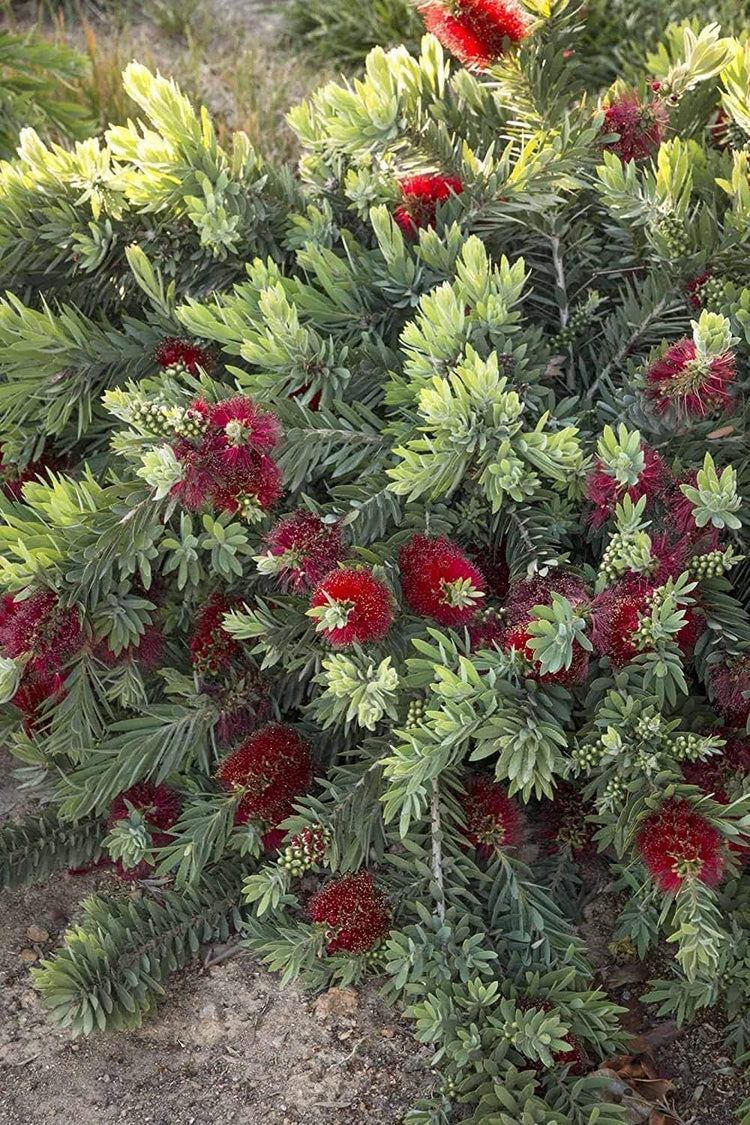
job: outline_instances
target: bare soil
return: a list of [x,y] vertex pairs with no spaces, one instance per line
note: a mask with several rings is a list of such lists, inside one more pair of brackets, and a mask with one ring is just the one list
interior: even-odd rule
[[[429,1090],[436,1078],[429,1068],[429,1052],[415,1044],[407,1024],[382,1002],[374,985],[316,998],[293,987],[284,990],[245,953],[207,967],[203,963],[228,951],[223,949],[204,950],[201,961],[172,978],[162,1010],[138,1031],[77,1041],[48,1025],[42,1003],[30,984],[29,970],[38,959],[51,954],[76,915],[79,902],[92,892],[123,891],[110,874],[99,871],[80,876],[61,874],[20,892],[0,894],[0,1125],[149,1125],[352,1125],[396,1125],[414,1100]],[[31,803],[7,777],[8,758],[0,753],[0,819],[22,815]],[[36,942],[37,932],[32,926],[50,935]]]

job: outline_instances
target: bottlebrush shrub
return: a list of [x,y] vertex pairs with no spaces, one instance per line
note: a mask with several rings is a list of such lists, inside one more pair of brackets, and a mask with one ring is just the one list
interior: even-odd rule
[[[748,119],[746,51],[715,28],[681,30],[632,86],[641,99],[648,81],[660,81],[670,125],[653,156],[624,162],[604,121],[610,92],[584,99],[586,59],[566,53],[581,16],[557,5],[481,74],[453,65],[428,35],[419,59],[376,51],[356,87],[329,85],[290,116],[303,144],[304,207],[288,218],[285,262],[253,257],[237,286],[176,304],[174,339],[200,341],[212,364],[182,362],[110,390],[96,409],[111,437],[107,465],[25,482],[21,495],[0,498],[0,577],[14,604],[0,654],[7,737],[26,783],[46,786],[64,842],[60,858],[124,846],[157,875],[160,902],[95,899],[61,951],[34,974],[54,1019],[78,1032],[138,1024],[166,975],[203,941],[230,931],[283,975],[320,987],[376,972],[435,1051],[445,1083],[410,1115],[412,1123],[448,1122],[455,1102],[468,1121],[624,1122],[628,1115],[597,1066],[626,1043],[617,1005],[597,983],[576,925],[593,866],[620,892],[615,938],[672,965],[645,998],[683,1023],[708,1006],[723,1011],[730,1048],[746,1051],[747,834],[748,570],[742,559],[743,416],[750,336],[748,153],[715,147],[710,126],[720,106],[738,122]],[[451,175],[462,182],[408,238],[396,218],[406,178]],[[47,820],[1,837],[25,879],[48,868],[57,837]],[[146,806],[105,824],[136,786],[164,786],[181,801],[177,821],[162,830]],[[656,400],[650,372],[687,339],[695,348],[680,371]],[[724,282],[699,309],[689,283],[709,270]],[[149,629],[164,639],[160,666],[140,657]],[[60,678],[30,701],[23,693],[43,672]]]

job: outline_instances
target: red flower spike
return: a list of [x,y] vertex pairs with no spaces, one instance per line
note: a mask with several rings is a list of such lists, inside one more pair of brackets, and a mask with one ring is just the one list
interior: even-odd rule
[[484,577],[458,546],[444,537],[431,540],[421,535],[415,535],[399,552],[399,563],[403,596],[410,609],[420,616],[432,618],[445,626],[457,626],[467,623],[475,617],[477,610],[484,602],[483,594],[486,588]]
[[277,464],[265,454],[255,454],[251,463],[230,473],[228,472],[216,483],[211,493],[211,502],[217,510],[224,512],[242,512],[246,502],[267,511],[275,504],[282,494],[282,474]]
[[452,194],[459,195],[463,190],[462,181],[458,178],[439,175],[416,175],[401,181],[400,186],[403,202],[394,211],[394,219],[404,235],[411,240],[417,239],[420,228],[432,227],[435,223],[438,204],[448,199]]
[[725,662],[714,666],[710,674],[710,682],[711,692],[715,705],[730,725],[744,728],[750,718],[750,656],[744,655],[736,658],[730,658]]
[[162,784],[154,785],[149,782],[141,782],[116,797],[110,806],[108,823],[110,827],[119,820],[128,818],[130,814],[128,803],[143,814],[148,825],[164,831],[172,827],[178,819],[181,808],[181,798],[174,790]]
[[702,816],[696,812],[688,801],[672,798],[663,803],[660,810],[647,818],[636,837],[635,844],[647,869],[658,886],[666,893],[678,892],[686,877],[693,877],[710,886],[718,885],[724,872],[724,856],[721,845],[721,834]]
[[25,598],[9,595],[4,598],[0,607],[0,648],[5,656],[14,658],[30,653],[24,672],[25,681],[33,676],[46,677],[73,657],[85,642],[76,608],[61,608],[56,593],[50,590],[41,590]]
[[[572,661],[569,668],[562,668],[555,672],[542,673],[533,669],[529,677],[534,679],[541,683],[553,683],[565,685],[580,684],[585,683],[588,675],[589,663],[589,653],[576,641],[573,645]],[[516,625],[505,633],[503,639],[503,646],[522,652],[535,665],[536,660],[533,648],[529,644],[533,637],[527,630],[529,623]]]
[[466,67],[482,70],[505,53],[508,43],[517,44],[529,35],[529,20],[515,0],[431,0],[420,5],[426,28]]
[[[570,1049],[566,1051],[557,1051],[552,1053],[553,1066],[569,1066],[569,1074],[579,1076],[586,1074],[591,1070],[591,1066],[576,1035],[571,1031],[562,1037],[564,1042],[569,1045]],[[515,1000],[516,1007],[526,1012],[533,1008],[548,1013],[553,1012],[553,1005],[548,1001],[530,997],[523,1000]],[[525,1057],[523,1063],[518,1069],[525,1070],[532,1069],[538,1072],[546,1069],[541,1060],[531,1060]]]
[[155,671],[161,666],[165,645],[164,635],[155,627],[150,625],[145,627],[143,633],[138,640],[116,655],[111,651],[106,639],[96,646],[95,654],[102,662],[110,667],[114,667],[126,661],[131,661],[138,664],[147,671]]
[[694,310],[699,310],[702,306],[703,302],[701,290],[703,286],[713,275],[712,271],[707,271],[688,282],[686,288],[689,303]]
[[587,817],[597,811],[592,803],[583,800],[580,790],[569,782],[560,781],[554,791],[554,799],[541,802],[538,826],[538,832],[541,848],[547,854],[553,854],[567,848],[577,857],[584,855],[592,846],[596,826],[588,822]]
[[573,607],[588,606],[591,601],[590,593],[584,583],[574,575],[561,573],[512,583],[509,591],[507,606],[509,624],[513,626],[517,624],[527,624],[531,617],[531,612],[536,605],[551,605],[553,592],[566,598]]
[[618,155],[623,162],[643,161],[652,155],[664,138],[668,122],[668,111],[663,101],[658,98],[642,104],[635,92],[628,92],[614,99],[606,108],[602,131],[603,135],[618,134],[618,140],[607,143],[604,147]]
[[[172,827],[177,820],[181,809],[181,797],[167,786],[160,784],[155,786],[148,782],[142,782],[116,797],[110,808],[108,823],[110,827],[119,820],[128,818],[131,814],[126,802],[143,814],[148,826],[153,848],[163,847],[174,839],[166,830]],[[152,865],[143,860],[131,868],[126,868],[120,859],[114,865],[117,876],[122,880],[129,881],[147,878],[153,870]]]
[[22,470],[13,462],[4,462],[2,456],[2,445],[0,445],[0,487],[5,495],[14,500],[22,500],[23,486],[27,483],[33,481],[46,481],[48,472],[60,472],[68,467],[67,460],[44,455],[35,461],[31,462]]
[[208,416],[211,448],[230,472],[252,468],[254,464],[254,454],[267,452],[277,445],[280,437],[280,422],[274,414],[259,409],[251,398],[244,396],[236,396],[210,406]]
[[631,662],[644,650],[638,647],[636,637],[641,615],[647,612],[650,598],[656,586],[645,579],[626,577],[601,593],[593,602],[591,638],[595,648],[600,654],[608,656],[613,666],[618,669]]
[[279,562],[278,576],[299,591],[307,586],[314,587],[347,556],[341,523],[329,523],[307,510],[299,510],[284,517],[277,522],[264,539],[271,553]]
[[200,674],[206,676],[215,676],[224,671],[241,652],[241,646],[222,628],[223,616],[233,608],[233,604],[223,594],[217,593],[212,595],[196,616],[194,631],[190,641],[191,658],[193,665]]
[[252,820],[262,821],[274,827],[293,813],[293,800],[308,791],[312,783],[313,775],[309,746],[292,726],[281,724],[269,724],[253,734],[220,763],[216,776],[225,789],[240,789],[244,791],[235,814],[235,824],[244,824]]
[[310,604],[312,609],[322,608],[325,612],[320,615],[316,614],[318,631],[334,646],[343,647],[356,643],[364,644],[378,642],[384,638],[394,619],[391,594],[385,585],[373,576],[368,569],[344,568],[330,572],[318,585],[313,593]]
[[391,924],[391,915],[385,895],[377,892],[371,872],[365,868],[354,874],[349,874],[329,882],[312,897],[308,905],[309,916],[313,921],[326,926],[326,951],[330,954],[341,952],[360,954],[370,949],[387,935]]
[[515,846],[521,842],[523,833],[521,812],[515,802],[509,798],[505,789],[486,776],[476,775],[466,780],[466,791],[460,798],[465,820],[464,834],[469,842],[483,859],[491,858],[497,849]]
[[199,368],[209,371],[213,364],[212,356],[209,352],[192,342],[171,337],[167,337],[156,347],[155,358],[160,367],[164,369],[179,365],[183,365],[190,374],[197,375]]
[[641,448],[644,458],[644,467],[636,484],[629,487],[620,484],[615,478],[605,471],[602,461],[598,458],[586,481],[587,498],[595,505],[589,518],[593,526],[599,527],[614,516],[616,505],[622,501],[626,495],[635,503],[645,495],[650,503],[662,497],[671,482],[671,473],[659,453],[642,443]]
[[646,394],[656,413],[661,414],[673,405],[681,415],[700,417],[713,410],[729,408],[732,398],[730,388],[736,378],[736,366],[734,354],[728,352],[710,359],[701,359],[693,341],[686,337],[673,345],[658,359],[649,366],[646,372]]
[[479,543],[472,543],[467,550],[468,554],[486,580],[488,594],[504,602],[507,597],[510,584],[510,572],[505,553],[505,546],[502,542],[494,546],[485,546]]

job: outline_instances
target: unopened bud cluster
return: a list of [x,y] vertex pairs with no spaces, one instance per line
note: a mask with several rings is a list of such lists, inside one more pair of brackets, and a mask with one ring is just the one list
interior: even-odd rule
[[566,326],[557,334],[556,343],[563,347],[567,347],[573,344],[585,331],[593,319],[595,309],[586,302],[573,311]]
[[670,745],[670,751],[677,760],[694,761],[701,759],[705,755],[706,747],[706,739],[698,734],[681,732],[672,739]]
[[367,965],[373,968],[383,968],[387,961],[386,946],[382,943],[368,950],[363,954]]
[[656,222],[655,229],[665,244],[669,257],[673,259],[683,257],[689,251],[689,241],[685,225],[673,215],[665,215]]
[[188,439],[199,439],[205,432],[208,425],[207,419],[198,411],[190,408],[176,407],[170,411],[170,420],[172,424],[172,429],[175,434]]
[[727,559],[725,551],[716,550],[693,558],[689,565],[690,573],[697,578],[711,578],[721,576],[730,570],[733,563]]
[[130,423],[149,433],[165,437],[174,435],[174,428],[170,418],[170,408],[164,403],[136,400],[131,404],[129,417]]
[[598,766],[608,749],[602,736],[592,742],[582,743],[574,747],[571,753],[572,762],[579,771],[588,771]]
[[610,806],[621,804],[625,797],[627,790],[623,781],[619,778],[610,778],[605,787],[602,796],[603,801]]
[[311,869],[316,865],[322,863],[331,842],[331,831],[321,825],[314,825],[303,829],[300,833],[293,836],[282,854],[280,865],[293,876],[298,876]]
[[423,721],[426,711],[426,704],[424,699],[417,699],[410,701],[407,712],[404,728],[408,730],[417,727]]

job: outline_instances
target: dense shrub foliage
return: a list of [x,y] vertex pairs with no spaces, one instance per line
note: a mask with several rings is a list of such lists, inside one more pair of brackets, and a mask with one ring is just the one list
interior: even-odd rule
[[471,1122],[626,1122],[629,1111],[600,1065],[628,1043],[617,1005],[598,984],[575,923],[591,865],[603,866],[622,906],[612,936],[642,959],[662,944],[670,970],[651,982],[645,1000],[682,1022],[719,1007],[736,1057],[747,1052],[748,912],[750,655],[742,495],[748,476],[744,421],[750,339],[750,49],[714,24],[673,26],[638,77],[592,94],[585,16],[563,1],[467,0],[439,12],[434,2],[420,52],[373,50],[357,83],[330,83],[289,115],[303,148],[299,184],[267,167],[239,135],[228,154],[174,86],[133,64],[125,80],[149,119],[64,153],[25,133],[19,160],[0,169],[0,254],[18,289],[0,305],[0,404],[6,496],[0,502],[0,680],[8,741],[24,781],[49,797],[49,813],[0,835],[0,870],[8,883],[106,857],[122,879],[171,876],[157,900],[90,900],[62,950],[34,973],[53,1020],[78,1032],[135,1026],[202,941],[231,932],[281,974],[320,987],[376,973],[434,1049],[442,1080],[408,1120],[448,1123],[457,1105]]

